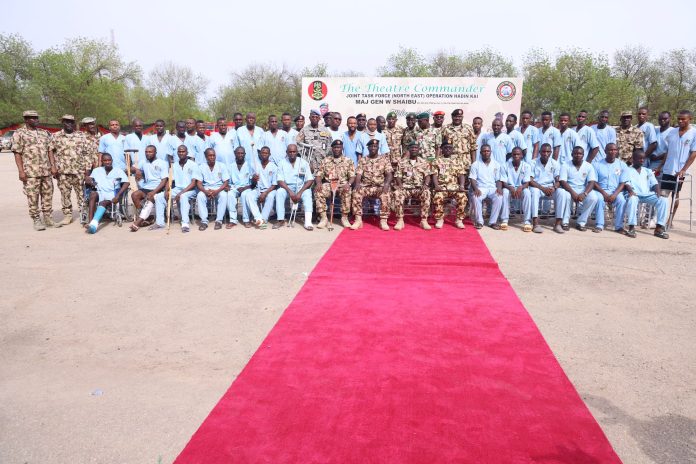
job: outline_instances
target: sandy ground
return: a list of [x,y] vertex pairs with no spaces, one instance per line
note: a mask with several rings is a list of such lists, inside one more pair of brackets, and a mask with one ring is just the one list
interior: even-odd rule
[[[340,231],[269,230],[193,231],[185,236],[173,227],[171,235],[143,230],[134,234],[110,225],[94,236],[85,236],[77,224],[39,233],[32,230],[11,155],[0,154],[0,209],[4,218],[0,236],[0,414],[0,463],[170,463],[240,371],[305,280],[307,274]],[[626,463],[696,463],[696,320],[691,292],[696,265],[693,249],[696,237],[680,222],[668,242],[641,233],[636,241],[607,232],[527,235],[515,228],[507,232],[482,231],[485,240],[570,377]],[[60,218],[59,195],[56,189],[54,217]]]

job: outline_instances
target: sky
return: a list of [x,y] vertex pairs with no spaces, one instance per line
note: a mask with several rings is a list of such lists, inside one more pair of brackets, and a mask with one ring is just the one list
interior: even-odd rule
[[[696,48],[696,36],[693,32],[696,4],[693,0],[635,0],[631,1],[591,0],[574,2],[498,0],[494,2],[434,1],[331,2],[275,1],[224,2],[142,1],[123,0],[117,3],[65,0],[61,2],[38,0],[30,3],[14,1],[4,5],[0,13],[0,32],[20,34],[39,50],[59,45],[77,36],[110,39],[112,31],[124,60],[138,62],[145,74],[159,64],[169,61],[189,66],[209,79],[208,96],[230,80],[230,75],[253,63],[284,64],[295,70],[326,62],[331,73],[350,70],[371,76],[401,47],[414,47],[427,56],[442,50],[463,51],[490,46],[520,65],[525,54],[532,48],[543,48],[552,53],[559,49],[574,47],[609,54],[627,45],[645,45],[656,55],[671,48]],[[657,34],[658,27],[672,33]],[[679,30],[688,30],[688,34],[678,35]]]

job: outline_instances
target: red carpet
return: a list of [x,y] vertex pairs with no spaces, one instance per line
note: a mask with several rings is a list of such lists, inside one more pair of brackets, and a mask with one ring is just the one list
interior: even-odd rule
[[448,225],[444,230],[423,231],[412,226],[401,232],[383,232],[368,224],[362,231],[343,231],[248,364],[178,457],[176,463],[531,463],[620,463],[604,434],[562,370],[535,325],[473,227],[461,232]]

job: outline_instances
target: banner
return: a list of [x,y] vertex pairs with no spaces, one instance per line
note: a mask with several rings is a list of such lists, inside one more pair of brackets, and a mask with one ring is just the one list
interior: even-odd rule
[[405,115],[410,112],[418,113],[425,112],[432,114],[439,110],[445,111],[445,125],[451,121],[451,112],[456,109],[463,109],[465,123],[471,124],[473,118],[477,116],[483,118],[484,130],[489,127],[495,117],[505,117],[512,112],[519,117],[522,89],[522,78],[487,78],[465,77],[420,78],[362,77],[327,77],[315,78],[309,77],[302,80],[302,93],[301,106],[303,115],[308,116],[310,109],[317,109],[323,114],[329,111],[341,112],[343,128],[348,117],[364,112],[369,117],[385,116],[392,111],[396,112],[399,124],[405,127]]

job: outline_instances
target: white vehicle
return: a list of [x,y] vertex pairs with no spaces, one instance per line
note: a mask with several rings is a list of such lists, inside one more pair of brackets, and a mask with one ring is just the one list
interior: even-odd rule
[[5,151],[11,151],[12,145],[12,137],[14,133],[14,130],[11,130],[4,133],[0,139],[0,150]]

